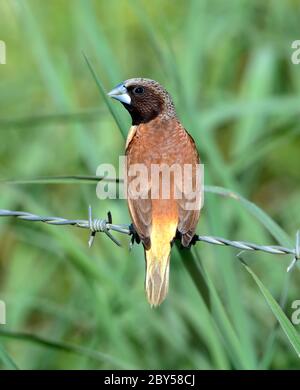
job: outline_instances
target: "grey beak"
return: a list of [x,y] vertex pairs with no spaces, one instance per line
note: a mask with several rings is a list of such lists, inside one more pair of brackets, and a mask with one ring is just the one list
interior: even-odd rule
[[131,103],[131,99],[128,93],[127,89],[123,83],[122,83],[118,85],[113,89],[107,95],[114,99],[115,99],[123,103],[130,105]]

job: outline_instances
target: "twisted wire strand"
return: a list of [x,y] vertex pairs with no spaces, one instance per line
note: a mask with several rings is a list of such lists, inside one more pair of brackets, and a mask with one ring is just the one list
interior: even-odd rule
[[59,226],[70,225],[75,226],[81,228],[88,229],[95,232],[104,232],[105,229],[110,230],[129,235],[130,233],[129,225],[118,225],[109,223],[104,219],[93,219],[91,226],[89,220],[74,219],[67,219],[59,217],[48,216],[48,217],[36,215],[28,212],[16,211],[4,210],[0,209],[0,217],[14,217],[22,220],[34,222],[42,222],[51,225],[61,225]]
[[284,254],[282,255],[290,254],[295,255],[295,250],[293,249],[277,246],[258,245],[253,243],[242,241],[233,241],[219,237],[205,236],[198,236],[197,241],[205,242],[211,244],[227,246],[230,246],[238,249],[252,251],[261,251],[273,254]]
[[[6,210],[0,209],[0,217],[14,217],[23,220],[33,222],[42,222],[50,225],[61,226],[69,225],[90,230],[91,233],[89,243],[91,247],[96,233],[103,232],[115,243],[119,246],[122,246],[109,231],[113,231],[128,235],[132,235],[132,230],[129,224],[113,224],[112,221],[111,214],[108,212],[108,219],[92,218],[92,210],[89,205],[89,220],[73,219],[67,219],[59,217],[49,216],[50,217],[41,216],[27,212]],[[293,255],[293,260],[288,268],[288,272],[292,269],[300,257],[300,233],[298,230],[296,238],[296,244],[295,249],[287,248],[282,246],[268,245],[258,245],[250,242],[229,240],[221,237],[196,235],[194,239],[195,242],[203,242],[214,245],[230,246],[245,251],[260,251],[272,254],[283,255]]]

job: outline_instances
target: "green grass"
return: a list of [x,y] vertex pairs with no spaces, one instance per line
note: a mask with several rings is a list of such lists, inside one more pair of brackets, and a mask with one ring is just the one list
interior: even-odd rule
[[[223,236],[232,239],[293,246],[295,233],[300,226],[299,148],[298,125],[300,88],[299,77],[300,67],[290,64],[291,42],[299,37],[299,9],[294,1],[233,0],[226,2],[214,0],[169,0],[53,1],[42,5],[37,0],[17,1],[0,2],[1,23],[0,37],[7,45],[7,65],[0,65],[0,166],[1,208],[74,218],[87,218],[87,205],[92,204],[95,216],[104,217],[109,209],[116,223],[127,223],[129,218],[125,200],[97,200],[95,183],[87,179],[75,182],[72,175],[93,176],[100,162],[118,164],[118,158],[124,151],[124,139],[131,120],[119,104],[107,100],[105,92],[126,78],[142,76],[157,79],[169,90],[174,98],[180,119],[195,139],[205,168],[206,192],[205,204],[198,228],[200,234]],[[128,237],[119,237],[124,247],[120,249],[99,233],[91,251],[87,247],[87,232],[69,227],[56,227],[6,219],[0,220],[0,297],[7,305],[7,326],[0,325],[0,367],[26,369],[142,368],[275,369],[299,368],[299,339],[299,325],[294,327],[290,323],[292,301],[299,298],[299,266],[288,279],[285,272],[291,258],[257,253],[245,254],[246,268],[237,259],[234,249],[200,244],[190,252],[174,249],[171,264],[171,285],[168,299],[158,310],[148,307],[143,291],[144,265],[142,248],[137,246],[128,252]]]

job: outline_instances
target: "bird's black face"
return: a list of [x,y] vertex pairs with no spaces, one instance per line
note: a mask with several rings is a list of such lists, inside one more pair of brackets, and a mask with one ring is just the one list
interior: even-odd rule
[[128,111],[132,118],[132,124],[137,125],[141,123],[147,123],[156,117],[164,111],[166,107],[167,99],[169,96],[165,90],[155,81],[146,79],[131,79],[120,84],[109,93],[108,95],[113,98],[120,101]]
[[141,123],[146,123],[152,120],[162,112],[164,102],[161,95],[150,86],[146,85],[135,84],[127,86],[128,95],[130,96],[131,102],[130,104],[124,104],[125,108],[129,111],[134,125]]

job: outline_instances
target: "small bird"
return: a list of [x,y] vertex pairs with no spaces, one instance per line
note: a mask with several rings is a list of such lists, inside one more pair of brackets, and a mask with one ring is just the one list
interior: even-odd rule
[[[197,167],[201,162],[193,139],[184,128],[177,117],[174,105],[170,94],[156,81],[145,78],[131,78],[117,85],[108,95],[122,103],[131,116],[132,124],[127,137],[125,154],[127,159],[126,173],[127,201],[134,228],[144,246],[146,266],[145,289],[148,300],[151,306],[157,306],[161,304],[167,295],[169,282],[169,269],[171,248],[175,238],[180,236],[182,246],[187,247],[191,244],[199,218],[201,201],[200,190],[201,183],[197,179]],[[158,189],[155,185],[153,178],[148,176],[138,189],[143,191],[137,197],[132,187],[137,178],[138,174],[131,174],[131,168],[141,166],[146,167],[148,173],[152,171],[152,167],[162,166],[175,167],[171,173],[169,182],[164,179],[161,171],[158,176]],[[179,179],[180,186],[174,186],[176,173],[183,171],[185,166],[193,167],[187,177],[192,183],[189,189],[183,188],[183,180]],[[164,189],[170,196],[164,196]],[[193,207],[188,207],[193,200]],[[156,192],[152,190],[156,187]]]

